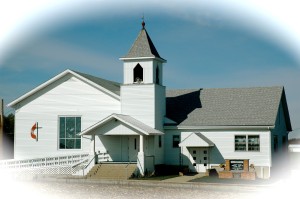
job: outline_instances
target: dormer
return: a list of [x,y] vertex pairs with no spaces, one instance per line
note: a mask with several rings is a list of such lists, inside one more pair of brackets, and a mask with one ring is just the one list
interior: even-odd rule
[[166,61],[165,59],[161,58],[145,28],[145,22],[143,21],[141,30],[137,38],[130,49],[126,56],[120,58],[124,63],[124,84],[155,84],[162,85],[163,83],[162,78],[162,74],[163,65]]

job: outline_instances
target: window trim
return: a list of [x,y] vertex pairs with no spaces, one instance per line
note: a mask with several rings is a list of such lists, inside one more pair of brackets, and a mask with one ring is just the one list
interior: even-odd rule
[[65,117],[65,118],[72,117],[76,118],[79,117],[81,118],[81,130],[82,128],[82,115],[58,115],[57,120],[57,150],[62,151],[82,151],[83,147],[82,146],[82,136],[80,136],[80,148],[76,149],[77,148],[72,149],[64,148],[60,148],[60,118]]
[[[239,135],[234,135],[234,150],[237,152],[244,152],[248,151],[247,148],[247,135],[243,135],[237,134]],[[245,137],[245,150],[236,150],[236,138],[237,136],[241,136]]]
[[[234,137],[234,152],[261,152],[261,138],[260,140],[261,136],[258,134],[235,134]],[[245,136],[246,138],[246,146],[245,150],[236,150],[236,144],[235,139],[236,141],[236,136]],[[259,150],[249,150],[249,136],[258,136],[259,146]]]
[[[260,140],[260,135],[254,134],[256,135],[252,134],[254,135],[247,135],[247,151],[252,152],[260,152],[260,145],[261,147]],[[257,136],[258,138],[258,150],[249,150],[249,136]]]

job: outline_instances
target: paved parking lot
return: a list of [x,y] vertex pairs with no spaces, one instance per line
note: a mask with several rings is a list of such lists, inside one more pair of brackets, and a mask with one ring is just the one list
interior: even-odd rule
[[227,199],[253,199],[278,197],[282,193],[277,190],[284,190],[284,194],[287,191],[283,184],[271,186],[255,186],[248,184],[217,184],[197,182],[183,182],[189,178],[193,178],[197,176],[192,177],[178,178],[174,178],[170,180],[155,181],[155,180],[101,180],[95,180],[56,178],[39,178],[22,181],[9,180],[0,179],[1,195],[0,197],[5,196],[9,196],[9,198],[24,198],[24,196],[32,199],[36,198],[41,199],[53,198],[56,199],[61,198],[65,199],[110,198],[146,198],[197,198],[214,199],[218,198]]
[[[130,199],[139,198],[185,198],[198,198],[213,199],[218,198],[227,199],[246,199],[254,197],[255,193],[245,192],[235,192],[222,190],[200,189],[191,188],[169,187],[150,186],[150,187],[145,186],[127,185],[116,185],[93,183],[74,183],[52,182],[32,182],[26,184],[26,185],[22,183],[24,194],[31,198],[58,198],[69,199],[104,198],[132,198]],[[16,192],[9,195],[16,194],[20,194]]]

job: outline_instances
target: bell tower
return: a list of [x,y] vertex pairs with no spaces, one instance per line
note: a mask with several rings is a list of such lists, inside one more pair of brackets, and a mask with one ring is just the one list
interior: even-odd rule
[[139,33],[139,34],[126,56],[120,58],[123,62],[123,68],[124,80],[121,86],[121,110],[122,114],[130,115],[150,126],[159,130],[163,130],[163,122],[165,114],[165,88],[163,85],[163,65],[166,61],[165,59],[161,58],[145,28],[145,23],[143,20],[142,24],[142,28]]

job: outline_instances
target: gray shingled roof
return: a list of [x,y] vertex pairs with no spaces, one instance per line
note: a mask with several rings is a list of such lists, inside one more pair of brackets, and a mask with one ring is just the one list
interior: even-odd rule
[[100,121],[86,129],[82,131],[79,135],[89,135],[93,134],[95,129],[100,127],[108,122],[118,120],[130,126],[138,131],[143,134],[148,135],[163,135],[164,133],[147,125],[136,119],[128,115],[118,114],[114,113]]
[[166,95],[167,95],[166,104],[166,116],[172,120],[176,121],[179,126],[271,126],[275,125],[279,104],[283,96],[284,109],[288,118],[287,125],[291,129],[285,97],[284,91],[284,87],[259,87],[257,88],[227,88],[205,89],[183,90],[167,90]]
[[192,133],[179,143],[180,148],[181,146],[190,147],[201,147],[214,146],[214,143],[202,134],[198,132],[194,133]]
[[159,54],[154,45],[145,28],[142,28],[137,38],[130,49],[127,55],[122,58],[130,58],[149,57],[154,57],[162,59]]
[[114,93],[118,95],[120,95],[120,83],[115,82],[107,80],[97,77],[83,73],[75,71],[72,72],[74,72],[93,82],[97,84]]
[[118,114],[113,114],[114,117],[125,122],[129,124],[135,128],[141,130],[139,131],[145,132],[150,135],[160,135],[164,134],[160,131],[151,127],[136,119],[128,115]]
[[[166,117],[176,122],[178,126],[271,126],[275,125],[277,115],[280,101],[282,101],[288,130],[292,129],[289,116],[284,89],[283,87],[258,87],[254,88],[224,88],[202,89],[166,90]],[[120,83],[110,81],[79,72],[73,71],[80,75],[120,96]],[[165,124],[168,125],[175,125],[173,124]]]

